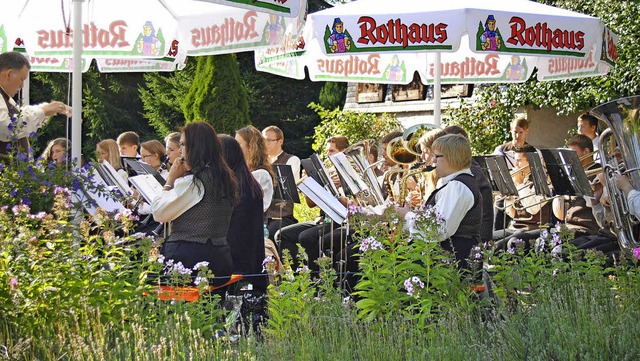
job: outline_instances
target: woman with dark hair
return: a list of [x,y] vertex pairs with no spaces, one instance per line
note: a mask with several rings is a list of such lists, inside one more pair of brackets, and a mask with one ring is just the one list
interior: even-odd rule
[[[227,238],[231,251],[234,273],[246,275],[262,274],[262,263],[265,257],[265,251],[263,225],[263,205],[262,200],[263,196],[261,186],[252,175],[247,165],[240,145],[234,138],[228,135],[219,135],[223,148],[224,158],[237,177],[240,191],[240,197],[232,215]],[[251,277],[246,279],[254,286],[254,290],[265,292],[267,284],[267,274],[262,277]]]
[[[183,129],[180,141],[180,157],[172,164],[162,195],[154,200],[151,205],[154,219],[159,222],[171,222],[171,234],[166,238],[161,254],[168,260],[173,260],[174,264],[181,262],[184,268],[192,268],[200,262],[206,262],[216,277],[222,277],[231,275],[233,268],[230,248],[227,241],[227,233],[234,207],[238,198],[238,184],[235,176],[223,158],[221,144],[213,127],[205,122],[194,122],[186,125]],[[221,284],[227,280],[219,279],[212,284]]]

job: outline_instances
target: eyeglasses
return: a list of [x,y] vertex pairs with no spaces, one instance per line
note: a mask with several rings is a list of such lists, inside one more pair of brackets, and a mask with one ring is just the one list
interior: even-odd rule
[[149,155],[141,155],[141,158],[144,159],[148,158],[149,157],[154,156],[151,154],[147,154]]
[[433,154],[434,158],[437,159],[445,156],[442,154]]
[[265,138],[265,141],[270,142],[275,142],[281,139],[273,139]]

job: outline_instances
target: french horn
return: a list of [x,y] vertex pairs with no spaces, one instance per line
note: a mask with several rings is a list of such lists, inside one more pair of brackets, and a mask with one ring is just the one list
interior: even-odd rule
[[605,184],[609,194],[614,221],[614,226],[621,249],[626,253],[632,253],[635,248],[640,247],[637,230],[638,219],[630,214],[628,201],[624,193],[617,188],[614,176],[618,174],[623,174],[629,177],[630,182],[635,190],[640,190],[640,106],[640,96],[633,96],[616,100],[599,106],[591,110],[590,114],[606,123],[610,127],[603,131],[600,137],[600,144],[599,153],[603,168]]

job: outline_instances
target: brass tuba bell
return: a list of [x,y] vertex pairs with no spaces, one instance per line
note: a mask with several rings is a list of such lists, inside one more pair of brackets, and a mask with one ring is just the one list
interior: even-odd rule
[[640,190],[640,96],[633,96],[616,100],[599,106],[591,110],[590,114],[603,121],[609,126],[600,136],[600,146],[599,153],[604,173],[605,185],[609,193],[614,221],[614,226],[621,249],[627,253],[632,253],[635,248],[640,247],[640,243],[637,234],[637,227],[638,219],[630,214],[626,195],[618,189],[614,178],[615,174],[626,174],[635,190]]

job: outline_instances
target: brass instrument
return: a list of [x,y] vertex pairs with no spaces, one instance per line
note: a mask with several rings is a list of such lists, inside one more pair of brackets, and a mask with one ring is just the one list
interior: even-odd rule
[[640,246],[634,226],[638,223],[638,219],[630,214],[628,202],[625,194],[618,189],[614,178],[615,174],[623,174],[627,175],[634,189],[640,189],[640,130],[639,126],[640,104],[640,96],[633,96],[616,100],[599,106],[591,110],[590,114],[605,122],[609,127],[600,136],[600,148],[599,153],[603,168],[605,184],[609,194],[614,221],[614,226],[621,249],[628,254],[632,253],[634,249]]
[[384,203],[384,198],[383,193],[372,165],[368,162],[368,156],[370,152],[370,145],[373,140],[366,140],[357,143],[347,148],[343,152],[354,168],[362,177],[368,189],[360,192],[355,195],[356,198],[361,205],[379,205]]
[[424,123],[425,124],[417,124],[410,127],[406,129],[403,133],[402,138],[403,144],[406,150],[411,153],[420,157],[422,152],[418,143],[420,139],[424,135],[430,131],[439,127],[435,126],[437,125]]

